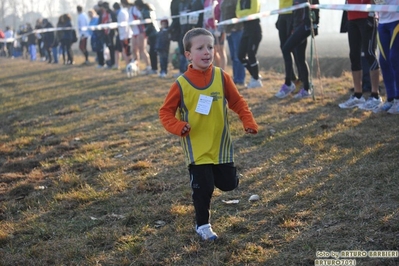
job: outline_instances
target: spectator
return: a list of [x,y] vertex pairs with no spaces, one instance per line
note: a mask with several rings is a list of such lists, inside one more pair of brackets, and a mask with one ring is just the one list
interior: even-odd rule
[[[203,27],[203,13],[197,13],[194,11],[199,11],[204,9],[202,0],[181,0],[179,7],[179,13],[180,37],[178,42],[180,54],[179,73],[174,77],[177,77],[181,75],[187,70],[188,62],[185,56],[185,52],[184,47],[182,42],[185,34],[191,29],[195,28],[199,28]],[[189,15],[184,15],[188,13],[192,13]]]
[[[378,26],[379,46],[380,53],[379,60],[382,74],[386,91],[386,102],[372,111],[379,112],[387,112],[393,114],[399,114],[399,38],[398,34],[399,22],[399,12],[379,12],[379,22]],[[385,0],[385,5],[396,5],[398,4],[397,0]]]
[[[145,72],[151,71],[149,54],[146,49],[147,44],[147,40],[145,34],[145,27],[143,23],[138,25],[131,25],[133,35],[131,39],[131,45],[133,57],[133,60],[139,61],[143,61],[146,67],[144,71]],[[129,9],[129,22],[138,21],[142,21],[142,15],[136,5],[132,5]]]
[[[66,65],[70,65],[74,64],[73,57],[73,53],[71,48],[72,44],[73,35],[72,30],[74,29],[66,29],[59,32],[61,32],[60,41],[62,52],[63,63]],[[64,14],[63,13],[61,22],[60,27],[71,28],[72,28],[71,18],[69,14]]]
[[77,21],[78,23],[78,35],[80,39],[79,40],[79,49],[83,54],[85,58],[85,60],[84,64],[89,64],[89,60],[88,58],[89,54],[87,50],[87,40],[90,35],[87,30],[84,30],[81,28],[86,27],[89,25],[89,19],[87,15],[83,12],[83,7],[79,5],[76,7],[78,15]]
[[[289,12],[279,14],[276,24],[276,27],[278,31],[280,43],[280,49],[282,50],[283,46],[290,36],[292,32],[292,26],[293,18],[292,11],[287,11]],[[298,80],[294,70],[293,64],[289,65],[285,65],[285,68],[289,68],[289,72],[291,73],[290,84],[283,84],[280,89],[275,95],[278,98],[284,98],[292,92],[294,92],[296,88],[300,85],[300,80]],[[279,0],[279,9],[287,8],[292,6],[293,2],[292,0]],[[291,58],[294,57],[296,63],[296,52],[291,53]],[[285,59],[284,62],[285,64]]]
[[13,58],[14,57],[13,54],[14,42],[13,37],[14,39],[14,33],[12,29],[8,26],[6,26],[6,29],[4,33],[6,41],[6,44],[7,54],[9,58]]
[[131,53],[130,44],[132,35],[132,31],[130,26],[129,25],[129,14],[128,9],[129,5],[127,0],[121,0],[121,3],[122,7],[118,13],[117,16],[119,36],[119,45],[121,48],[122,56],[127,66],[131,60]]
[[159,22],[161,23],[161,28],[157,35],[156,40],[156,44],[155,48],[157,53],[158,53],[160,64],[161,71],[160,72],[159,77],[164,78],[167,76],[168,70],[169,54],[170,46],[169,27],[169,23],[168,19],[163,19]]
[[33,31],[33,29],[30,23],[27,23],[28,42],[28,45],[30,57],[31,62],[32,61],[36,61],[37,57],[36,55],[37,51],[36,49],[37,41],[36,35]]
[[119,32],[121,27],[120,26],[118,20],[118,15],[121,9],[120,4],[116,2],[115,2],[112,7],[113,7],[113,11],[117,20],[118,24],[117,30],[116,28],[115,31],[115,35],[114,39],[115,47],[114,55],[115,59],[114,65],[111,67],[114,69],[119,69],[119,66],[120,56],[122,52],[122,48],[120,40]]
[[[215,240],[218,236],[212,229],[210,222],[210,208],[212,196],[215,186],[223,191],[231,191],[238,187],[239,181],[234,163],[233,147],[231,139],[227,114],[228,107],[238,114],[246,133],[257,134],[258,127],[247,104],[238,91],[231,77],[221,69],[212,65],[214,54],[213,46],[215,41],[211,32],[201,28],[196,28],[187,32],[183,40],[187,58],[191,63],[185,73],[174,82],[159,111],[159,115],[161,122],[167,131],[180,137],[189,171],[193,203],[195,211],[196,231],[202,240]],[[208,104],[204,104],[204,108],[198,108],[198,99],[203,98],[208,100]],[[175,116],[178,110],[180,119]],[[202,60],[206,57],[210,60]]]
[[[100,64],[100,59],[99,54],[103,55],[103,49],[104,45],[102,41],[101,35],[101,31],[97,30],[89,30],[90,38],[90,42],[92,50],[92,51],[96,53],[96,56],[97,68],[102,68],[104,64],[104,58],[102,55],[102,64]],[[100,8],[96,5],[92,9],[88,11],[89,21],[89,26],[95,26],[99,24],[99,20],[98,13],[100,12]]]
[[[244,28],[242,37],[240,42],[239,49],[239,58],[241,62],[245,67],[251,75],[251,81],[247,84],[247,88],[258,88],[263,86],[259,74],[259,63],[257,60],[256,56],[259,45],[262,38],[262,29],[260,23],[260,19],[254,19],[256,20],[244,21],[243,24]],[[236,14],[238,18],[244,17],[253,14],[260,13],[260,4],[259,0],[238,0],[236,10]]]
[[[52,48],[54,44],[55,39],[54,35],[54,31],[43,32],[42,37],[43,47],[47,55],[48,61],[48,63],[52,63],[53,59],[55,62],[56,58],[54,57],[57,56],[53,54],[53,58],[52,57]],[[46,29],[52,29],[53,27],[53,25],[47,20],[49,19],[43,19],[43,28]],[[57,60],[58,62],[58,57]]]
[[170,6],[170,11],[172,18],[172,22],[169,27],[169,29],[170,37],[171,41],[178,42],[180,39],[180,29],[179,16],[178,18],[179,12],[179,5],[181,1],[182,0],[172,0]]
[[[370,74],[368,70],[369,68],[368,63],[364,56],[364,53],[362,53],[362,57],[361,61],[362,67],[362,91],[365,92],[371,92]],[[347,23],[348,25],[347,11],[343,11],[341,22],[340,33],[346,33],[348,32],[348,28]],[[350,88],[351,91],[354,91],[354,87]]]
[[221,20],[221,5],[223,2],[223,0],[205,0],[204,5],[204,11],[205,9],[203,22],[204,24],[204,28],[211,32],[215,38],[215,65],[224,69],[226,68],[227,60],[227,56],[224,45],[225,39],[226,37],[222,27],[216,27],[217,22]]
[[150,68],[149,67],[145,70],[145,74],[157,74],[158,66],[157,53],[155,49],[157,33],[158,33],[159,29],[158,25],[156,23],[156,19],[155,8],[151,4],[145,3],[141,0],[135,0],[135,4],[141,13],[143,20],[150,19],[152,20],[152,22],[144,24],[145,33],[149,47]]
[[[365,110],[372,110],[378,108],[382,101],[381,97],[379,95],[379,66],[375,52],[376,52],[376,43],[377,21],[374,13],[354,11],[348,11],[348,28],[349,54],[351,64],[352,76],[354,88],[354,94],[346,101],[339,104],[339,108],[351,108],[358,107]],[[362,68],[361,59],[362,51],[369,66],[370,77],[372,89],[371,95],[366,102],[363,96],[362,87]],[[371,0],[348,0],[348,4],[371,4]]]
[[[243,26],[242,22],[233,24],[224,25],[224,30],[227,36],[228,45],[229,47],[230,57],[232,61],[233,79],[236,85],[245,85],[245,78],[246,74],[244,65],[240,61],[238,57],[238,52],[239,46],[243,32]],[[231,19],[236,17],[236,12],[237,0],[225,0],[227,1],[222,1],[221,5],[221,21]]]
[[[55,40],[52,48],[54,57],[55,57],[54,52],[56,49],[57,57],[57,62],[58,64],[58,59],[60,54],[63,54],[62,49],[61,40],[63,36],[63,30],[56,30],[55,35]],[[60,28],[63,27],[64,24],[63,19],[63,15],[62,15],[60,16],[59,17],[56,26],[56,28]],[[64,63],[65,61],[64,55],[63,55]],[[59,54],[58,52],[59,50]]]
[[[293,63],[291,54],[293,51],[296,55],[297,65],[300,78],[303,86],[293,98],[299,99],[311,97],[313,92],[311,87],[309,69],[306,59],[307,38],[312,35],[312,37],[318,34],[317,29],[319,21],[319,10],[315,9],[309,10],[309,6],[304,8],[293,10],[293,29],[292,33],[283,45],[282,50],[285,66],[285,86],[292,86],[292,74],[293,68],[291,67]],[[319,4],[319,0],[294,0],[293,5],[298,5],[304,3]],[[288,90],[288,94],[292,91]],[[283,93],[285,92],[279,90]]]
[[[36,33],[36,36],[38,49],[40,56],[41,61],[46,61],[46,56],[43,48],[42,39],[42,34],[40,33]],[[42,19],[40,18],[36,20],[35,30],[39,30],[42,29]]]
[[[116,29],[106,28],[102,30],[102,33],[104,44],[108,47],[110,56],[110,60],[106,63],[105,67],[111,70],[115,63],[115,42],[114,40]],[[107,24],[115,22],[117,22],[117,19],[114,12],[111,10],[108,2],[103,2],[100,7],[101,9],[101,14],[99,22],[101,24]]]
[[27,28],[26,24],[22,24],[19,29],[18,34],[20,37],[20,44],[22,56],[23,59],[28,59],[29,57],[28,36],[27,38]]
[[2,39],[5,39],[5,35],[3,31],[0,28],[0,56],[5,56],[4,45],[4,40]]

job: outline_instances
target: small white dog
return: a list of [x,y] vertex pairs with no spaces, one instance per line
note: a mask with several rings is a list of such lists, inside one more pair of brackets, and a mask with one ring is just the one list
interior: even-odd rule
[[139,75],[139,68],[136,60],[131,61],[126,67],[126,71],[128,79],[129,78]]

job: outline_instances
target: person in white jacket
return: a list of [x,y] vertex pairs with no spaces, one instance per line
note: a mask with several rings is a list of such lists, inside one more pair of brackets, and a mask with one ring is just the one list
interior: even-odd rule
[[121,1],[121,5],[115,2],[113,5],[114,10],[117,16],[118,30],[118,34],[119,38],[116,42],[116,48],[115,53],[119,53],[115,57],[115,65],[119,68],[119,55],[121,52],[126,65],[130,63],[131,59],[130,42],[132,35],[132,31],[129,25],[129,14],[127,9],[128,5],[125,1]]
[[78,21],[77,26],[78,24],[79,42],[79,48],[85,57],[85,61],[84,64],[88,64],[89,62],[88,58],[87,43],[88,37],[90,37],[90,32],[86,29],[82,30],[84,29],[81,28],[89,26],[89,19],[87,15],[83,11],[83,10],[82,6],[78,5],[77,8],[78,17]]

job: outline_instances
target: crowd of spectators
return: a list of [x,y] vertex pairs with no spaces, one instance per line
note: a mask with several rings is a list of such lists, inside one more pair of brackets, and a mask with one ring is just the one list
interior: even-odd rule
[[[80,6],[76,6],[77,22],[73,22],[69,13],[60,16],[54,30],[51,22],[44,18],[37,19],[34,27],[29,23],[20,26],[16,33],[8,25],[3,33],[0,29],[0,39],[10,39],[17,36],[14,42],[6,41],[0,43],[0,51],[2,56],[12,57],[17,56],[34,61],[41,60],[49,63],[71,65],[75,64],[72,46],[76,42],[84,58],[83,64],[95,66],[99,69],[123,69],[132,61],[143,67],[141,74],[152,75],[157,74],[162,78],[167,77],[170,60],[179,71],[174,77],[182,75],[187,69],[188,64],[182,40],[187,31],[194,28],[205,28],[214,35],[215,65],[224,69],[227,63],[225,40],[228,42],[234,82],[238,85],[243,85],[249,88],[258,88],[263,86],[259,72],[259,63],[256,56],[262,36],[262,29],[258,19],[225,25],[217,25],[220,21],[243,17],[260,12],[260,0],[172,0],[170,4],[170,15],[157,19],[154,5],[142,0],[121,0],[111,5],[105,1],[99,1],[93,8],[86,11]],[[381,12],[382,23],[378,24],[377,12],[359,12],[351,11],[346,13],[350,51],[350,57],[354,86],[354,93],[347,102],[340,104],[341,109],[357,107],[368,110],[382,106],[382,101],[378,89],[380,71],[376,53],[376,34],[377,30],[395,28],[399,20],[398,13]],[[279,32],[280,44],[286,73],[285,80],[276,97],[283,98],[295,93],[294,98],[300,99],[312,96],[313,90],[305,55],[308,36],[314,38],[318,33],[319,14],[317,9],[310,12],[308,7],[279,15],[276,25]],[[396,64],[397,36],[387,31],[386,36],[395,37],[391,42],[391,47],[379,47],[382,52],[378,61],[384,61],[382,77],[391,81],[388,85],[390,93],[388,101],[384,106],[390,107],[394,104],[399,114],[399,89],[390,87],[398,87],[394,78],[399,71]],[[361,72],[369,76],[373,96],[366,101],[362,96],[362,88],[367,83],[361,80]],[[280,9],[305,3],[318,4],[318,0],[279,0]],[[347,4],[374,4],[374,0],[347,0]],[[178,50],[173,59],[169,58],[171,54],[170,47],[171,42],[177,42]],[[100,27],[110,23],[118,24],[116,27]],[[250,73],[250,82],[245,83],[246,72]],[[386,0],[390,4],[395,4],[395,0]],[[368,59],[363,70],[363,59]],[[358,25],[360,20],[364,22],[365,26]],[[133,21],[143,21],[134,25]],[[94,29],[86,26],[98,27]]]

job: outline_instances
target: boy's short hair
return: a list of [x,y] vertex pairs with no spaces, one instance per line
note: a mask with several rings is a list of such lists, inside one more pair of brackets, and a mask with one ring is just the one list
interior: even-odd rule
[[192,44],[191,42],[194,37],[202,35],[209,36],[213,38],[214,38],[213,34],[209,31],[203,28],[195,28],[190,30],[184,35],[183,40],[184,51],[190,51]]

